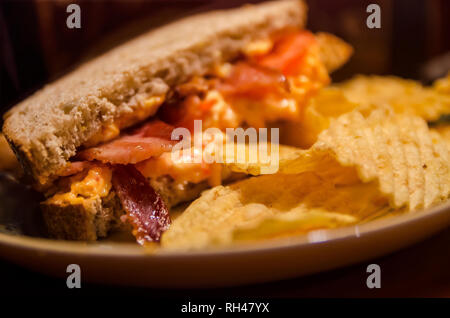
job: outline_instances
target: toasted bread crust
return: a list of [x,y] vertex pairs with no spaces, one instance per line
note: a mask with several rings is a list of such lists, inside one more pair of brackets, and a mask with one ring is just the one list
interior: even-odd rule
[[43,218],[46,225],[49,236],[58,239],[71,240],[94,241],[102,237],[106,237],[110,231],[123,227],[124,225],[120,220],[120,216],[124,214],[122,207],[118,198],[112,190],[107,197],[103,198],[86,199],[82,204],[60,205],[55,204],[41,203],[41,209],[43,213]]
[[[108,235],[111,231],[127,227],[119,218],[126,213],[125,212],[118,197],[112,188],[108,195],[104,198],[99,198],[85,199],[82,204],[50,204],[46,202],[41,203],[41,208],[49,236],[58,239],[70,240],[93,241]],[[169,177],[161,177],[161,178],[149,180],[150,185],[160,194],[168,207],[172,207],[182,202],[186,202],[194,199],[199,196],[201,192],[207,188],[207,183],[203,182],[198,184],[189,183],[181,187]]]
[[81,146],[94,135],[100,132],[103,126],[114,119],[133,112],[141,101],[152,96],[164,94],[172,86],[182,82],[194,75],[204,74],[214,64],[234,57],[246,43],[276,30],[291,26],[301,27],[305,24],[306,8],[302,1],[285,0],[270,2],[231,10],[211,12],[190,17],[149,32],[83,65],[76,70],[42,89],[10,110],[5,116],[3,131],[24,166],[39,184],[49,183],[54,175],[67,164],[68,159],[75,155],[77,147]]

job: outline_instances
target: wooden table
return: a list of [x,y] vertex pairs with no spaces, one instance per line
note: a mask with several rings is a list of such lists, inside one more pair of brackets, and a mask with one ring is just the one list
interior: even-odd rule
[[[120,293],[144,294],[151,297],[181,297],[185,296],[221,298],[233,296],[263,297],[268,298],[277,297],[286,298],[309,297],[450,297],[450,228],[425,241],[390,255],[358,265],[301,278],[278,282],[256,285],[231,288],[207,290],[164,290],[116,287]],[[56,293],[67,291],[65,280],[47,277],[21,268],[12,264],[0,260],[0,291],[41,293],[45,292]],[[371,263],[375,263],[381,266],[381,289],[367,289],[366,284],[366,266]],[[95,293],[112,290],[110,286],[95,285],[82,283],[82,290]]]

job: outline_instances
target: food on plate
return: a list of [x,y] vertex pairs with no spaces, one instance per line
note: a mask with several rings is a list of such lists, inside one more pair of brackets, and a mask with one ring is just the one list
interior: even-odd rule
[[[163,236],[162,247],[178,249],[193,249],[232,244],[238,242],[276,238],[304,233],[312,230],[329,228],[363,222],[388,214],[392,215],[426,208],[446,201],[450,194],[450,164],[447,143],[439,134],[429,129],[425,121],[418,116],[395,114],[392,110],[382,108],[365,113],[355,110],[340,116],[332,121],[329,127],[320,134],[316,143],[308,150],[285,147],[280,153],[280,169],[277,174],[258,176],[226,186],[219,186],[207,191],[198,199],[192,203]],[[259,175],[260,164],[237,166],[233,164],[230,169]]]
[[192,203],[174,222],[168,231],[163,234],[161,243],[163,248],[172,249],[195,249],[227,245],[238,242],[274,238],[304,233],[310,230],[332,228],[354,224],[376,214],[386,213],[390,208],[387,199],[378,192],[376,183],[362,184],[358,182],[339,186],[313,172],[294,174],[275,174],[256,177],[248,179],[226,186],[218,186],[203,193],[201,197]]
[[431,87],[425,87],[416,81],[403,79],[396,77],[368,76],[358,75],[350,80],[324,88],[310,100],[304,110],[304,120],[299,124],[290,122],[282,123],[280,142],[303,148],[309,148],[317,139],[318,134],[328,127],[331,119],[357,108],[368,110],[383,107],[390,107],[397,113],[419,116],[430,122],[439,120],[442,116],[450,113],[450,90],[446,89],[449,85],[449,77],[437,80]]
[[367,182],[375,179],[379,182],[380,192],[390,196],[393,207],[408,206],[411,211],[420,208],[427,208],[432,205],[442,202],[448,198],[450,187],[450,165],[446,143],[440,136],[430,131],[425,121],[421,117],[395,114],[387,110],[375,110],[366,118],[360,113],[355,111],[343,115],[331,124],[329,128],[319,135],[317,143],[312,147],[311,152],[316,153],[331,153],[342,166],[355,166],[362,181]]
[[442,124],[438,126],[431,129],[440,135],[441,137],[447,144],[448,149],[450,150],[450,125],[448,125]]
[[344,95],[340,89],[329,86],[319,91],[317,95],[310,99],[304,109],[303,120],[299,123],[295,123],[283,122],[279,123],[280,127],[280,142],[286,144],[302,148],[309,148],[317,139],[318,134],[328,127],[332,118],[335,118],[342,114],[350,111],[356,108],[358,104],[350,102]]
[[395,112],[419,116],[423,118],[427,121],[433,121],[437,120],[444,114],[450,114],[450,93],[443,90],[444,84],[448,79],[440,79],[430,87],[425,87],[416,81],[403,79],[392,76],[385,77],[377,76],[356,76],[354,79],[335,85],[340,88],[349,101],[360,104],[375,105],[388,105],[393,108]]
[[[423,210],[447,201],[450,194],[450,132],[448,121],[450,110],[450,74],[429,87],[414,81],[391,77],[359,75],[347,81],[331,85],[330,73],[344,64],[352,54],[351,46],[331,34],[305,31],[306,7],[302,1],[282,0],[193,16],[149,32],[89,62],[17,105],[5,115],[4,134],[36,189],[46,195],[41,207],[49,235],[58,239],[95,241],[116,230],[131,232],[139,244],[164,249],[200,249],[278,239],[367,222],[383,217]],[[264,138],[253,140],[249,132],[264,131],[271,130]],[[228,133],[230,129],[244,133],[241,141]],[[215,150],[217,145],[226,146],[225,152]],[[234,151],[240,146],[245,152]]]
[[[358,178],[365,182],[378,181],[381,192],[391,197],[393,207],[400,207],[406,205],[412,210],[424,208],[446,200],[450,193],[450,163],[448,155],[448,140],[444,133],[440,134],[434,129],[430,129],[422,118],[417,116],[396,114],[391,109],[381,108],[365,113],[356,110],[346,113],[331,121],[330,126],[319,135],[317,141],[310,149],[304,150],[292,148],[285,149],[286,154],[280,156],[280,166],[279,173],[287,174],[314,171],[323,176],[334,178],[336,183],[346,183],[354,179],[355,174],[350,174],[348,168],[355,168]],[[246,165],[246,172],[255,175],[259,174],[260,163]],[[243,171],[242,167],[229,166],[232,170]]]
[[[173,136],[176,127],[195,132],[195,120],[202,120],[203,128],[266,127],[277,121],[301,122],[306,102],[331,81],[328,73],[346,63],[353,49],[343,41],[329,34],[314,34],[304,29],[307,8],[302,1],[285,0],[247,6],[231,10],[212,12],[190,17],[149,32],[87,63],[36,93],[10,110],[5,116],[3,132],[20,160],[27,174],[33,177],[35,187],[46,195],[42,208],[49,235],[58,239],[93,240],[107,236],[113,229],[126,228],[133,231],[139,243],[157,242],[170,223],[168,212],[176,204],[194,199],[206,188],[243,177],[220,164],[197,162],[192,165],[176,162],[168,155],[178,142]],[[192,145],[193,154],[203,152],[207,144]]]

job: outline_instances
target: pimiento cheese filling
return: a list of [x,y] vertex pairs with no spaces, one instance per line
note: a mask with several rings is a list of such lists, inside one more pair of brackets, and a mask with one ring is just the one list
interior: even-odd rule
[[83,204],[85,200],[94,198],[107,196],[111,188],[111,182],[112,172],[110,168],[106,166],[95,166],[90,168],[85,176],[80,179],[81,175],[79,173],[71,178],[70,191],[65,193],[57,193],[46,201],[47,204],[54,204],[62,206],[67,205]]
[[216,127],[221,129],[238,127],[244,125],[256,127],[266,127],[269,122],[285,120],[298,122],[302,120],[303,109],[309,97],[313,95],[322,87],[328,84],[330,80],[328,73],[320,58],[320,48],[313,34],[307,31],[290,31],[276,38],[252,42],[243,49],[244,57],[233,64],[228,63],[215,67],[213,73],[202,78],[196,77],[189,82],[178,87],[176,91],[182,102],[164,104],[158,112],[162,119],[173,125],[192,129],[195,118],[203,120],[203,128]]

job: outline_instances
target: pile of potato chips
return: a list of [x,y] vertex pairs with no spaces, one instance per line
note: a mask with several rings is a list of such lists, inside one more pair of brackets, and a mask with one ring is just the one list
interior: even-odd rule
[[359,76],[347,82],[322,89],[306,106],[304,120],[299,125],[285,124],[280,127],[281,143],[292,146],[279,146],[279,169],[276,174],[262,175],[262,163],[227,164],[232,171],[248,173],[253,177],[225,186],[218,186],[205,192],[178,217],[162,238],[162,247],[177,249],[196,249],[299,235],[315,229],[326,229],[366,222],[381,217],[422,210],[446,201],[450,194],[450,129],[445,116],[450,115],[450,75],[429,87],[425,87],[416,82],[392,77],[367,77]]

